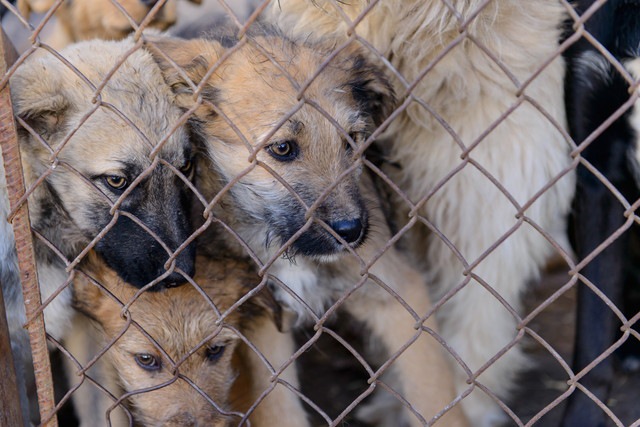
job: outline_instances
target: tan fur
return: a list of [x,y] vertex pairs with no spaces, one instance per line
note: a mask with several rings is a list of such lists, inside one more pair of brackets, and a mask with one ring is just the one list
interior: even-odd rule
[[[564,138],[565,117],[563,101],[563,60],[556,55],[564,9],[559,1],[475,0],[379,0],[362,20],[360,16],[372,2],[363,0],[345,2],[297,0],[281,0],[272,7],[273,18],[296,35],[313,39],[333,38],[338,44],[347,38],[348,25],[343,18],[359,21],[354,32],[371,44],[407,83],[395,78],[395,88],[404,99],[407,85],[416,83],[411,93],[416,99],[388,127],[391,159],[401,167],[387,172],[414,203],[429,196],[419,213],[442,233],[447,241],[416,226],[409,231],[410,253],[434,285],[437,298],[465,282],[467,265],[475,265],[472,274],[476,276],[438,312],[444,337],[473,371],[478,370],[516,337],[516,318],[484,286],[491,286],[516,312],[521,308],[520,297],[528,282],[534,279],[554,249],[544,236],[527,224],[518,224],[517,207],[502,193],[505,189],[521,207],[565,169],[570,169],[569,144]],[[540,196],[524,214],[566,248],[565,223],[575,181],[571,172]],[[479,377],[478,381],[502,397],[509,393],[517,370],[526,363],[518,347],[513,347]],[[467,412],[479,427],[500,424],[502,412],[493,399],[477,389],[463,401]],[[403,200],[395,200],[400,226],[406,224],[408,209]],[[523,92],[528,99],[509,112],[518,102],[518,88],[543,67]],[[469,389],[465,372],[457,370],[457,392]],[[475,162],[455,171],[462,164],[464,150],[481,139],[467,156]],[[504,241],[486,257],[485,252],[504,237]],[[490,174],[504,189],[497,187],[485,174]]]
[[[119,4],[130,17],[126,16],[111,0],[66,0],[55,10],[56,24],[47,42],[53,47],[59,49],[73,42],[97,38],[112,40],[117,40],[126,37],[133,29],[130,19],[138,25],[146,18],[151,8],[138,0],[118,0]],[[153,17],[146,28],[156,28],[162,30],[167,28],[176,22],[176,0],[168,0]],[[56,0],[18,0],[17,6],[24,17],[28,18],[31,12],[40,13],[46,13],[56,4]],[[201,3],[201,0],[190,0],[195,3]]]
[[[183,426],[196,425],[219,426],[235,425],[266,387],[269,376],[261,359],[252,356],[254,352],[241,342],[241,334],[249,333],[253,337],[257,330],[272,345],[277,345],[280,340],[291,340],[278,331],[261,304],[254,298],[226,316],[221,325],[216,326],[220,318],[215,309],[222,314],[261,280],[246,263],[232,259],[198,259],[198,273],[194,279],[206,296],[190,284],[158,292],[145,292],[133,301],[137,290],[124,282],[94,257],[84,269],[105,288],[103,289],[83,275],[74,281],[74,304],[81,311],[96,320],[103,330],[105,343],[116,340],[106,353],[125,392],[130,394],[126,401],[131,403],[136,420],[146,426]],[[278,413],[276,398],[271,393],[249,419],[254,426],[273,426],[261,416],[262,412]],[[134,359],[139,354],[153,355],[162,366],[156,371],[144,370]],[[206,350],[217,346],[224,347],[222,355],[214,361],[207,360]],[[122,317],[123,304],[130,304],[126,318]],[[143,390],[161,385],[157,390]],[[270,361],[269,351],[264,356]],[[199,392],[189,381],[199,387]]]
[[[216,216],[229,224],[264,262],[275,261],[268,272],[280,283],[292,289],[316,315],[321,315],[331,303],[362,281],[359,272],[364,264],[372,264],[368,271],[372,280],[366,280],[342,306],[370,327],[373,341],[380,343],[389,354],[402,354],[393,365],[401,384],[399,391],[426,421],[431,419],[453,400],[452,379],[440,345],[426,333],[415,329],[417,319],[375,282],[381,280],[402,298],[421,317],[431,308],[426,286],[419,274],[406,264],[394,249],[379,253],[390,237],[372,183],[346,147],[348,133],[355,137],[355,151],[362,146],[372,129],[393,105],[393,97],[383,76],[369,63],[364,52],[351,45],[335,57],[304,93],[307,102],[289,117],[296,106],[299,89],[319,68],[333,47],[292,42],[275,34],[254,37],[222,62],[206,83],[200,82],[210,66],[216,63],[225,50],[213,41],[152,40],[159,52],[155,53],[181,103],[193,105],[191,88],[164,58],[165,54],[183,68],[194,83],[202,85],[204,104],[196,111],[198,132],[206,139],[212,169],[200,170],[200,187],[209,200],[218,193],[224,183],[236,177],[241,178],[213,208]],[[290,249],[296,263],[277,257],[277,251],[283,239],[273,236],[281,223],[293,222],[304,208],[289,199],[291,192],[281,181],[285,181],[308,206],[319,200],[314,223],[329,223],[337,218],[348,218],[356,213],[360,196],[370,216],[371,230],[362,246],[353,245],[358,256],[333,254],[307,257],[296,248]],[[277,161],[265,148],[274,143],[295,139],[300,149],[300,157],[290,161]],[[447,412],[442,423],[448,426],[466,426],[467,422],[456,405]],[[279,286],[279,298],[304,318],[310,313]],[[349,82],[367,81],[361,91],[370,93],[369,103],[356,103]],[[421,420],[407,411],[406,417],[412,425],[423,425]],[[437,329],[432,317],[423,325],[433,330]],[[251,168],[251,154],[257,159],[258,166]],[[402,348],[410,338],[416,338],[406,349]],[[337,128],[324,114],[336,119]],[[323,227],[325,235],[334,235]]]

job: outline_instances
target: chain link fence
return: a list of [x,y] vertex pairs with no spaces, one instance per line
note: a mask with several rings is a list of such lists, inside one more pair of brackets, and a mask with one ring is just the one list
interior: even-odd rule
[[251,425],[255,426],[356,425],[521,426],[640,425],[638,362],[636,255],[637,160],[638,99],[640,6],[631,1],[546,1],[519,3],[504,0],[352,1],[165,1],[0,1],[4,9],[0,93],[0,144],[2,148],[0,275],[5,310],[0,328],[3,355],[1,425]]

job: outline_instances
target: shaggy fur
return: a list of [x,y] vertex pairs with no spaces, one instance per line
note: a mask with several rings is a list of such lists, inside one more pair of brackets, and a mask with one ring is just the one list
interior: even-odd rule
[[[291,351],[292,339],[290,335],[280,333],[265,309],[278,307],[264,292],[227,313],[230,307],[260,283],[260,279],[245,262],[229,258],[207,259],[200,257],[198,261],[198,274],[193,278],[197,286],[189,284],[157,293],[145,292],[135,299],[136,289],[122,281],[94,257],[84,269],[93,279],[80,274],[74,282],[74,306],[99,324],[104,343],[115,342],[105,353],[132,408],[135,421],[145,426],[233,426],[269,385],[269,372],[260,358],[240,340],[243,336],[263,351],[270,363],[283,363],[270,357],[276,353],[257,344],[256,333],[273,347],[285,346],[284,351]],[[250,416],[251,426],[277,426],[276,417],[287,412],[286,402],[277,400],[284,390],[277,386]],[[122,314],[124,304],[130,304],[124,319]],[[144,389],[161,386],[148,392]]]
[[[409,267],[393,248],[381,253],[390,236],[375,192],[363,165],[361,153],[373,129],[380,124],[394,104],[393,93],[385,77],[360,49],[350,46],[334,58],[305,91],[306,103],[298,105],[296,97],[300,87],[315,74],[334,46],[293,42],[279,34],[268,32],[254,37],[227,58],[205,82],[201,79],[226,51],[222,44],[211,40],[156,40],[157,57],[178,97],[178,102],[188,107],[194,103],[191,87],[166,59],[165,54],[182,67],[193,82],[202,85],[201,95],[204,102],[196,112],[196,132],[204,139],[211,165],[202,168],[198,183],[208,200],[216,196],[221,199],[211,207],[214,215],[235,231],[263,263],[271,263],[268,273],[276,283],[276,297],[298,313],[300,320],[316,318],[338,299],[350,294],[340,305],[370,328],[372,341],[391,355],[400,355],[391,366],[400,385],[397,389],[415,408],[420,419],[407,410],[405,416],[412,425],[419,425],[435,416],[452,400],[453,392],[450,375],[439,344],[427,333],[416,328],[416,321],[431,309],[425,284],[418,273]],[[466,422],[456,405],[445,414],[444,426],[464,426]],[[396,292],[413,312],[408,311],[390,294]],[[422,325],[430,330],[436,328],[432,317]],[[227,190],[222,188],[237,177],[241,179]],[[369,267],[364,278],[360,270]],[[258,165],[252,167],[254,155]]]
[[[552,251],[551,243],[530,224],[518,222],[518,207],[536,199],[524,212],[526,219],[564,244],[565,223],[575,178],[569,173],[539,197],[535,195],[569,165],[569,145],[564,139],[565,114],[563,106],[563,60],[555,57],[564,11],[559,1],[471,0],[379,0],[354,30],[388,60],[406,83],[396,76],[394,82],[399,98],[404,99],[407,85],[417,82],[412,94],[416,97],[386,131],[392,143],[388,155],[399,168],[388,171],[392,178],[414,203],[425,201],[418,213],[442,233],[442,237],[414,226],[407,236],[412,244],[410,251],[439,296],[459,285],[465,285],[438,313],[443,336],[473,372],[477,370],[516,337],[518,320],[510,310],[520,311],[520,297],[528,282],[535,279]],[[342,14],[354,20],[371,2],[363,0],[345,2],[297,0],[280,0],[273,5],[273,19],[300,37],[346,39],[347,27]],[[520,350],[514,346],[476,380],[501,397],[507,395],[518,367],[525,365]],[[492,398],[477,388],[464,401],[465,411],[478,427],[498,423],[502,412]],[[518,102],[518,85],[528,80],[547,61],[551,61],[523,90],[527,99],[501,119]],[[470,388],[463,370],[457,370],[457,392]],[[406,203],[396,200],[396,211],[408,213]],[[495,290],[508,305],[509,310],[485,287]],[[397,215],[400,228],[407,222],[407,215]],[[485,252],[502,239],[502,243],[485,256]],[[501,186],[492,183],[487,175],[494,177]],[[461,166],[466,157],[473,162]],[[467,155],[464,149],[474,146]],[[487,52],[499,61],[503,69]]]
[[[117,7],[112,0],[64,0],[55,12],[56,21],[48,43],[56,49],[62,48],[73,42],[97,38],[112,40],[118,40],[123,38],[133,31],[131,19],[139,25],[158,1],[140,0],[118,0],[118,2],[130,18]],[[153,16],[146,28],[166,29],[176,22],[176,0],[168,0]],[[17,3],[20,13],[27,19],[31,12],[40,13],[46,13],[56,4],[56,0],[18,0]],[[201,4],[201,0],[189,0],[195,3]]]
[[[640,104],[637,100],[633,106],[629,107],[582,151],[582,157],[602,174],[620,193],[614,194],[595,175],[582,165],[578,166],[578,182],[572,218],[572,241],[579,261],[589,256],[612,234],[621,234],[581,270],[581,274],[611,300],[628,319],[637,314],[640,308],[637,265],[640,259],[638,244],[639,226],[633,225],[624,233],[619,233],[626,225],[625,206],[618,194],[622,195],[626,203],[632,204],[640,198]],[[577,143],[581,143],[630,100],[630,79],[640,79],[640,0],[611,0],[602,6],[585,24],[585,29],[603,45],[614,58],[625,66],[630,75],[624,76],[586,40],[582,39],[568,51],[569,69],[567,84],[567,102],[569,123],[572,136]],[[578,303],[576,341],[573,364],[573,373],[578,373],[613,345],[620,337],[620,318],[585,284],[580,284],[578,290]],[[589,397],[577,388],[570,396],[562,425],[568,427],[607,425],[608,416]],[[607,405],[614,375],[614,357],[610,356],[603,360],[579,380],[596,399]],[[622,368],[638,370],[640,343],[630,335],[616,354],[623,356]],[[594,2],[582,1],[576,3],[578,13],[583,13]]]
[[[188,176],[192,176],[191,145],[186,131],[180,127],[171,136],[167,135],[181,114],[156,64],[145,50],[135,51],[116,71],[102,90],[100,99],[104,104],[83,121],[85,116],[94,106],[91,101],[95,89],[121,56],[133,47],[131,39],[120,42],[92,41],[78,44],[63,51],[62,55],[84,75],[83,79],[57,58],[47,55],[27,60],[10,79],[14,113],[27,124],[19,127],[19,141],[27,189],[42,178],[29,197],[30,220],[33,228],[61,252],[62,260],[39,239],[35,239],[37,264],[43,301],[67,283],[68,275],[65,269],[109,223],[111,228],[94,247],[124,279],[140,287],[152,282],[158,287],[184,281],[183,274],[192,275],[195,254],[192,245],[180,251],[170,272],[164,269],[168,257],[191,235],[190,218],[191,192],[185,183],[189,177],[174,171],[182,169]],[[26,321],[16,266],[13,234],[2,233],[0,271],[14,349],[18,357],[29,354],[25,331],[22,327]],[[69,293],[66,287],[44,310],[47,332],[58,339],[64,335],[71,314]],[[6,187],[2,185],[0,223],[7,225]],[[166,137],[165,145],[158,152],[158,164],[153,164],[149,156],[155,145]],[[129,192],[120,205],[115,221],[109,210],[124,193]],[[134,185],[130,185],[141,172],[150,167],[149,175]],[[123,177],[125,185],[122,189],[115,189],[108,184]],[[70,130],[79,127],[62,148],[61,144]],[[50,158],[55,149],[61,149],[53,167]],[[115,113],[115,109],[131,119],[129,124]],[[137,220],[160,238],[159,243]]]

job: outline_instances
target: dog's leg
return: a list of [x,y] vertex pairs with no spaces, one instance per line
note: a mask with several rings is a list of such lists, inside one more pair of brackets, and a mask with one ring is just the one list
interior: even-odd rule
[[[431,268],[432,279],[443,291],[449,291],[458,286],[462,286],[438,312],[438,319],[444,339],[458,354],[472,372],[476,372],[498,356],[476,379],[478,385],[463,401],[465,413],[475,426],[486,427],[501,425],[506,417],[493,396],[483,390],[483,386],[499,398],[508,396],[518,369],[529,365],[517,342],[513,347],[517,334],[517,317],[511,310],[519,314],[521,307],[521,293],[525,290],[527,282],[535,278],[540,267],[551,252],[551,245],[536,231],[524,224],[487,255],[482,255],[508,233],[511,226],[516,224],[515,210],[495,188],[478,181],[483,179],[469,175],[457,185],[461,199],[434,199],[431,203],[442,206],[442,212],[456,211],[446,219],[442,219],[435,224],[470,264],[479,261],[466,276],[464,264],[453,250],[435,236],[431,236],[431,243],[424,262]],[[468,377],[461,369],[457,369],[455,382],[458,394],[469,388]],[[538,200],[538,204],[548,204],[547,200]],[[532,215],[537,224],[540,215]],[[541,226],[548,229],[549,224],[543,222]]]
[[[431,336],[426,332],[416,329],[416,319],[392,295],[383,290],[371,288],[372,284],[367,284],[367,288],[357,298],[347,300],[346,309],[356,318],[366,324],[375,336],[376,341],[381,342],[390,354],[394,354],[406,344],[418,336],[400,355],[392,364],[402,387],[399,391],[417,412],[427,421],[431,419],[453,401],[455,396],[451,371],[451,366],[447,363],[443,347]],[[420,316],[424,315],[432,308],[427,288],[421,275],[410,267],[391,249],[368,270],[390,287]],[[453,427],[462,427],[468,425],[460,405],[456,405],[445,413],[437,425]],[[436,319],[432,316],[424,323],[425,327],[437,332]],[[411,426],[424,425],[415,415],[406,411]]]
[[[278,384],[264,399],[256,408],[250,417],[251,425],[255,427],[267,427],[271,426],[290,427],[304,427],[310,425],[299,397],[285,386]],[[244,333],[249,340],[271,364],[276,369],[283,365],[292,355],[295,351],[295,344],[292,334],[280,332],[270,319],[264,318],[259,320]],[[271,373],[261,358],[251,349],[246,350],[246,362],[250,369],[252,382],[250,404],[256,401],[262,394],[266,390],[272,386],[270,379]],[[291,363],[278,377],[299,390],[298,376],[295,363]]]
[[[579,261],[587,256],[611,235],[622,227],[625,221],[623,206],[609,190],[599,183],[588,184],[587,180],[594,181],[590,176],[585,180],[581,180],[576,193],[574,224],[576,250]],[[615,341],[618,318],[602,299],[581,282],[578,288],[578,305],[576,331],[576,342],[574,347],[573,370],[575,374],[579,372],[608,349]],[[613,242],[582,269],[581,273],[610,299],[618,308],[623,304],[622,292],[624,281],[624,264],[628,247],[629,233],[625,233]],[[569,398],[562,423],[563,427],[575,427],[584,426],[605,427],[607,416],[593,400],[577,388]],[[606,404],[613,378],[613,355],[609,355],[578,382],[584,386],[598,399]],[[618,188],[622,188],[625,184],[620,182]]]
[[[447,239],[446,243],[434,232],[429,238],[427,251],[421,254],[429,271],[429,283],[436,286],[440,295],[462,286],[438,312],[438,319],[444,338],[473,372],[479,372],[474,390],[463,402],[467,417],[478,427],[500,426],[506,416],[492,394],[504,399],[512,389],[517,371],[529,365],[516,340],[518,333],[517,327],[522,295],[530,281],[537,279],[541,268],[554,250],[552,243],[526,221],[519,223],[516,206],[479,170],[466,167],[448,180],[429,200],[421,214]],[[510,116],[512,123],[523,123],[518,130],[505,121],[473,150],[474,160],[483,165],[521,205],[533,198],[536,192],[567,166],[569,157],[565,151],[558,131],[541,119],[539,112],[524,106]],[[563,215],[568,212],[574,185],[574,177],[570,174],[563,177],[527,208],[523,215],[533,223],[550,234],[562,246],[566,244]],[[456,387],[459,394],[468,388],[468,376],[457,369]],[[517,140],[523,129],[538,129],[530,140]],[[563,104],[560,99],[548,109],[557,117],[564,116],[558,110]],[[486,129],[486,124],[476,123],[475,129]],[[476,112],[469,112],[470,127]],[[526,164],[526,173],[516,165]],[[545,159],[538,162],[528,159]],[[472,140],[464,134],[464,140]],[[451,164],[456,164],[452,156]]]

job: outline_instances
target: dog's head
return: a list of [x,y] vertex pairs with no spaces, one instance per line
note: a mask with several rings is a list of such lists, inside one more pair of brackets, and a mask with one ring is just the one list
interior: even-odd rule
[[[236,260],[216,260],[198,259],[198,274],[194,279],[207,297],[190,284],[153,293],[144,292],[132,302],[136,289],[122,281],[93,256],[82,268],[96,283],[80,272],[74,282],[74,306],[97,322],[104,333],[105,342],[115,341],[107,353],[117,372],[117,377],[126,393],[132,393],[129,399],[136,421],[146,426],[229,426],[234,418],[231,412],[246,409],[235,407],[232,390],[237,379],[242,383],[247,372],[237,370],[243,363],[238,360],[240,340],[235,331],[244,329],[244,324],[259,321],[264,310],[255,296],[227,315],[218,327],[217,322],[220,318],[216,312],[223,313],[261,280],[246,265]],[[131,324],[122,316],[123,304],[131,303],[126,316],[131,318]]]
[[[350,45],[331,58],[332,47],[294,43],[279,34],[256,37],[230,54],[218,42],[203,40],[184,41],[168,39],[158,39],[150,49],[163,69],[181,104],[189,108],[194,102],[192,83],[201,85],[202,104],[196,111],[196,132],[204,138],[215,173],[225,182],[237,181],[231,188],[234,205],[255,224],[265,224],[260,240],[282,244],[294,238],[290,253],[323,258],[343,251],[346,245],[356,248],[364,241],[368,228],[368,210],[359,188],[359,179],[362,169],[363,144],[394,107],[393,90],[381,70],[371,63],[361,49]],[[297,95],[310,80],[302,100]],[[210,74],[209,69],[220,60],[221,64]],[[174,62],[185,70],[179,73],[173,66]],[[185,82],[185,74],[192,82]]]
[[[78,41],[99,38],[111,40],[117,40],[125,37],[133,31],[131,19],[137,24],[141,24],[159,0],[118,0],[119,8],[112,0],[65,0],[56,11],[56,18],[64,24],[69,36],[72,41]],[[149,20],[147,28],[165,29],[174,24],[177,17],[177,0],[168,0]],[[56,4],[56,0],[18,0],[18,7],[23,16],[29,17],[30,12],[45,13]],[[195,3],[201,3],[201,0],[190,0]]]
[[[194,246],[180,247],[191,236],[190,211],[192,191],[188,188],[193,173],[192,147],[186,130],[177,125],[182,112],[174,105],[174,96],[164,81],[159,69],[148,53],[140,50],[130,55],[108,80],[95,104],[91,102],[95,89],[133,43],[127,40],[119,42],[91,41],[77,44],[61,53],[84,75],[79,76],[56,57],[45,56],[28,61],[17,69],[10,82],[15,113],[19,119],[20,146],[28,185],[38,183],[29,200],[32,225],[71,260],[98,236],[95,248],[125,281],[141,287],[155,280],[161,285],[185,281],[178,269],[189,275],[194,272]],[[179,248],[174,260],[168,274],[165,264]]]

